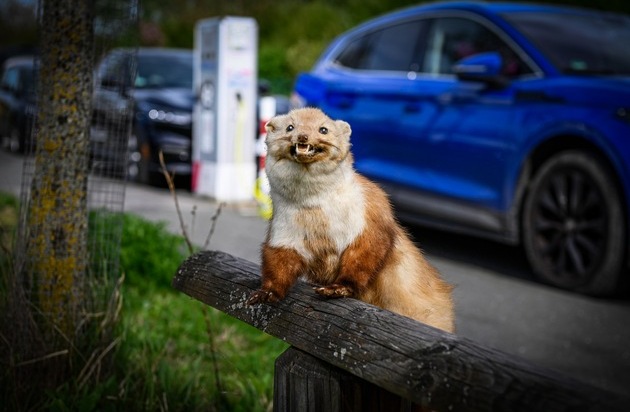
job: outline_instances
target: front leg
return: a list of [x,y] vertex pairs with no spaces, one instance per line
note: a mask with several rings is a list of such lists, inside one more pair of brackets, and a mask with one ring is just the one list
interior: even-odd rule
[[331,298],[350,297],[358,297],[368,286],[373,276],[381,270],[385,261],[393,246],[394,240],[394,231],[390,230],[372,231],[364,230],[362,234],[345,250],[341,257],[340,271],[339,275],[334,283],[329,285],[314,288],[317,293],[323,296]]
[[260,303],[274,303],[284,299],[290,288],[295,282],[304,269],[305,264],[303,259],[295,250],[281,247],[272,247],[264,244],[262,250],[262,282],[261,289],[251,294],[247,302],[248,306]]

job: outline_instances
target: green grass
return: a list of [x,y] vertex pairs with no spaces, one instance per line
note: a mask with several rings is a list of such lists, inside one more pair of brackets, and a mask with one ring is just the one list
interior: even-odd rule
[[[210,410],[257,411],[269,410],[272,398],[273,366],[274,358],[286,348],[283,343],[215,310],[209,309],[187,297],[163,290],[155,290],[149,293],[138,288],[131,288],[125,291],[128,301],[123,310],[123,345],[118,353],[117,370],[127,380],[125,390],[138,399],[120,399],[126,406],[145,407],[150,410],[164,409],[173,410]],[[212,357],[213,353],[211,340],[214,344],[222,397],[218,392]],[[211,336],[207,331],[208,324],[212,330]]]
[[[124,302],[121,329],[123,340],[117,356],[117,373],[130,397],[121,399],[126,406],[141,407],[151,410],[163,409],[192,411],[203,410],[263,411],[271,409],[274,359],[288,346],[279,340],[271,337],[244,323],[206,306],[172,289],[170,283],[184,256],[185,244],[182,237],[168,233],[163,224],[150,223],[132,215],[126,215],[122,246],[121,264],[127,278],[123,288]],[[213,355],[216,360],[216,375]]]
[[[208,309],[199,303],[167,291],[154,290],[149,293],[136,288],[125,290],[127,301],[124,308],[121,327],[122,343],[116,355],[115,380],[117,386],[109,389],[107,396],[102,399],[98,408],[117,410],[167,410],[206,411],[211,410],[262,411],[270,409],[272,396],[273,364],[275,357],[285,349],[284,344],[215,310]],[[210,336],[207,331],[207,323],[211,327],[222,394],[219,394],[213,361],[213,353]]]
[[[273,395],[273,371],[275,358],[288,347],[285,343],[221,312],[206,306],[171,288],[170,283],[177,269],[187,254],[183,238],[168,232],[163,224],[149,222],[137,216],[125,214],[121,250],[121,270],[126,274],[121,291],[123,302],[120,320],[115,330],[115,336],[121,340],[114,354],[112,368],[97,381],[82,387],[72,380],[46,393],[42,409],[53,411],[160,411],[271,411]],[[14,203],[0,195],[0,206],[16,207]]]

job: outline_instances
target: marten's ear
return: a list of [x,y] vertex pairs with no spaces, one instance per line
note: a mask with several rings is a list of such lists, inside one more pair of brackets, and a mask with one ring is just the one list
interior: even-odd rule
[[279,121],[280,120],[276,117],[274,117],[266,123],[265,128],[266,132],[268,133],[272,133],[277,130]]
[[343,136],[346,141],[349,141],[351,133],[351,129],[350,125],[346,122],[341,120],[337,120],[336,119],[335,124],[341,136]]

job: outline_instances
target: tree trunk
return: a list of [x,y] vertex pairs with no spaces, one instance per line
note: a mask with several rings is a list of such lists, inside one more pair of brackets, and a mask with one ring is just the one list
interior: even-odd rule
[[82,286],[87,268],[87,232],[88,228],[87,189],[89,157],[89,136],[93,59],[91,0],[40,0],[41,19],[39,80],[38,87],[38,111],[35,123],[36,143],[35,162],[28,213],[28,241],[26,254],[27,270],[32,280],[36,299],[42,314],[58,328],[66,339],[74,339],[76,324],[82,301]]

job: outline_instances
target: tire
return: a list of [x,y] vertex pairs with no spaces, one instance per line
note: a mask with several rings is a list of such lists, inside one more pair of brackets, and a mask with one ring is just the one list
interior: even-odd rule
[[524,203],[522,217],[524,248],[529,262],[535,274],[544,282],[566,289],[592,295],[610,295],[616,291],[625,261],[626,218],[623,209],[622,198],[611,172],[598,158],[581,151],[566,151],[553,156],[542,165],[533,178]]

